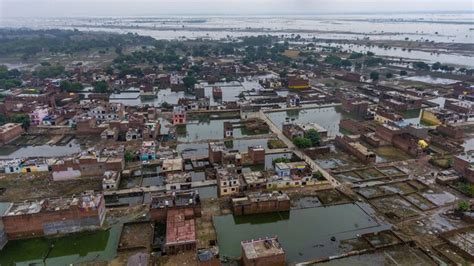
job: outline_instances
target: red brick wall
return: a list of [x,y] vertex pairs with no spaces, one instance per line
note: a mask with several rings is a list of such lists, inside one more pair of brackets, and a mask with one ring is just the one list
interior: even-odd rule
[[60,211],[46,211],[33,214],[10,216],[6,216],[2,217],[5,231],[9,239],[16,239],[34,237],[43,235],[43,224],[49,222],[67,220],[72,220],[89,217],[98,217],[98,212],[100,208],[94,209],[96,210],[91,209],[87,211],[72,207],[71,209]]
[[24,131],[20,124],[16,124],[13,126],[5,131],[0,133],[0,143],[7,143],[16,138],[20,136]]

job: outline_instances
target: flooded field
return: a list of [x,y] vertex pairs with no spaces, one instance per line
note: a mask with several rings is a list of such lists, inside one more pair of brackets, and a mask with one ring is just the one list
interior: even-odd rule
[[[188,120],[183,131],[178,130],[178,141],[185,142],[197,141],[204,140],[218,140],[224,138],[224,122],[239,122],[240,119],[209,119],[197,120]],[[241,130],[241,128],[234,129],[234,137],[242,137],[243,135]]]
[[[370,206],[366,204],[359,205],[355,204],[344,204],[327,207],[321,207],[292,210],[288,213],[278,213],[236,217],[232,215],[227,215],[214,217],[214,223],[217,233],[220,251],[222,257],[239,257],[241,252],[240,241],[262,237],[277,235],[286,253],[287,262],[299,262],[320,257],[325,257],[337,254],[339,250],[339,241],[353,238],[360,234],[379,231],[387,227],[383,225],[373,217],[374,213]],[[331,241],[331,237],[335,237],[336,241]],[[330,221],[338,221],[336,224]]]
[[336,107],[329,107],[325,108],[320,108],[297,110],[293,110],[281,112],[270,112],[266,114],[274,124],[281,129],[284,122],[299,123],[316,123],[323,127],[324,129],[328,130],[328,135],[335,136],[339,134],[339,123],[343,115],[338,111]]
[[[187,98],[194,99],[195,95],[187,93],[183,91],[173,91],[170,89],[159,89],[154,99],[142,99],[138,88],[131,87],[129,89],[119,93],[114,93],[110,95],[110,102],[121,103],[128,106],[137,106],[148,105],[158,107],[165,102],[173,105],[177,104],[180,98]],[[203,83],[202,84],[205,90],[205,96],[209,98],[211,106],[217,106],[219,103],[212,96],[212,89],[215,85],[221,87],[222,91],[222,102],[239,100],[238,96],[241,92],[253,90],[258,90],[262,88],[260,84],[257,82],[259,78],[264,78],[259,76],[249,77],[242,81],[218,82],[213,84]]]
[[[202,157],[208,155],[208,143],[188,143],[184,144],[178,144],[176,148],[178,152],[182,154],[185,159],[196,157]],[[234,150],[238,150],[241,152],[247,152],[248,147],[259,145],[268,150],[268,144],[267,146],[268,139],[256,138],[258,139],[243,139],[230,141],[226,142],[227,147]]]
[[81,151],[81,147],[76,140],[73,140],[66,145],[49,145],[27,146],[3,146],[0,150],[0,159],[11,159],[33,157],[58,157],[72,155]]
[[397,161],[406,160],[411,158],[411,156],[406,153],[392,146],[381,146],[372,150],[376,153],[376,163],[389,162]]
[[0,265],[30,265],[34,264],[47,265],[66,265],[87,262],[93,262],[106,261],[115,257],[120,233],[120,227],[115,226],[110,229],[92,232],[86,232],[58,238],[37,238],[33,239],[9,241],[2,251],[2,256],[0,256]]
[[402,78],[405,80],[414,81],[416,81],[431,84],[446,85],[450,85],[460,81],[456,80],[443,78],[440,78],[434,77],[427,75],[423,76],[414,76]]

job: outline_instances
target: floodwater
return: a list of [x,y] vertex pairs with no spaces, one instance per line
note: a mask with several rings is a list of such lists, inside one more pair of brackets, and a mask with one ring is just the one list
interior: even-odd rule
[[[63,29],[77,29],[85,31],[101,31],[125,34],[134,33],[159,39],[226,39],[246,36],[269,35],[289,37],[299,35],[306,39],[357,40],[365,39],[376,40],[410,40],[416,43],[427,42],[458,43],[468,44],[473,42],[474,36],[472,14],[468,13],[440,13],[430,14],[415,13],[411,14],[381,14],[309,15],[251,16],[191,16],[171,17],[167,16],[153,17],[129,17],[45,18],[3,18],[0,22],[0,27],[44,29],[56,28]],[[400,47],[396,50],[373,47],[357,46],[359,47],[345,47],[354,51],[371,51],[380,55],[422,60],[432,62],[438,61],[446,63],[469,66],[474,66],[473,54],[465,55],[454,54],[447,51],[441,51],[434,53],[419,51],[403,51]]]
[[189,38],[204,38],[219,39],[231,36],[267,34],[282,35],[293,33],[306,37],[352,39],[367,37],[371,39],[402,40],[408,37],[413,40],[432,40],[438,42],[448,42],[471,43],[473,36],[471,29],[473,24],[471,13],[438,13],[388,14],[336,14],[260,16],[185,16],[125,17],[43,18],[3,18],[0,26],[5,27],[60,28],[103,31],[130,32],[148,35],[161,39],[173,39],[185,36]]
[[17,240],[9,241],[2,251],[0,251],[0,265],[30,265],[35,264],[44,265],[67,265],[88,262],[95,262],[111,260],[115,257],[120,234],[120,226],[113,226],[111,229],[80,233],[58,238],[38,238],[23,240]]
[[[5,154],[0,156],[0,159],[8,159],[25,158],[44,157],[48,158],[53,157],[59,157],[72,155],[81,152],[81,148],[79,143],[75,140],[73,140],[66,145],[61,146],[57,145],[48,145],[28,146],[22,147],[11,152],[12,153]],[[2,149],[8,149],[8,147],[2,147]]]
[[217,197],[217,186],[210,186],[206,187],[201,187],[197,188],[199,195],[201,199],[207,199],[212,198],[216,199]]
[[[297,209],[284,213],[276,213],[234,217],[232,214],[214,217],[214,225],[216,229],[221,257],[228,257],[235,258],[241,255],[240,241],[270,236],[278,236],[286,255],[287,262],[301,262],[316,258],[336,255],[339,251],[339,241],[354,238],[359,234],[380,231],[388,228],[374,218],[374,210],[367,204],[344,204],[327,207]],[[336,237],[336,241],[331,241],[332,237]]]
[[[188,120],[185,126],[187,131],[183,134],[178,133],[178,141],[185,142],[197,141],[204,140],[216,140],[224,138],[224,122],[239,122],[241,119],[212,119],[208,120]],[[241,137],[242,135],[240,129],[234,129],[234,137]]]
[[[142,99],[138,91],[139,89],[132,87],[120,93],[114,93],[110,95],[110,102],[119,103],[129,106],[142,106],[146,105],[158,107],[165,102],[169,104],[177,104],[179,99],[184,98],[195,99],[195,95],[186,93],[183,91],[173,91],[170,89],[159,89],[156,98],[152,99]],[[262,89],[262,87],[258,82],[259,79],[268,78],[268,76],[256,76],[254,77],[247,77],[242,81],[218,82],[213,84],[203,83],[202,84],[205,90],[205,96],[210,98],[210,106],[216,106],[220,103],[212,98],[212,89],[215,85],[221,87],[222,91],[222,102],[239,101],[238,95],[243,91],[258,90]]]
[[[387,49],[379,47],[370,46],[362,45],[348,44],[338,43],[329,43],[319,42],[318,45],[338,48],[345,51],[363,53],[372,52],[379,56],[383,56],[397,58],[403,58],[413,60],[420,60],[425,61],[431,63],[440,62],[444,64],[453,64],[455,65],[473,67],[474,65],[474,56],[470,56],[451,53],[434,53],[425,51],[415,50],[405,50],[401,48],[391,49]],[[428,81],[427,79],[423,79],[422,82]]]
[[325,107],[323,108],[318,108],[297,110],[293,110],[278,112],[270,112],[266,114],[269,118],[278,128],[282,128],[283,123],[287,122],[299,124],[300,123],[316,123],[318,124],[328,131],[328,136],[335,136],[339,134],[339,123],[343,115],[334,107]]
[[[176,149],[182,155],[184,159],[200,158],[208,156],[208,143],[187,143],[183,144],[178,144]],[[240,139],[230,140],[225,142],[226,147],[232,150],[237,150],[240,152],[246,153],[248,151],[248,147],[257,146],[261,146],[266,149],[268,149],[268,138],[257,138],[255,139]]]
[[415,81],[431,84],[444,85],[450,85],[459,82],[459,80],[456,80],[444,78],[433,77],[429,75],[425,75],[423,76],[414,76],[401,78],[404,80]]

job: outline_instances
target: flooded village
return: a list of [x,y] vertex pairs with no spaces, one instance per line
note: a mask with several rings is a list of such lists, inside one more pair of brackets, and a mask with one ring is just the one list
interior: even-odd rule
[[[0,265],[385,265],[471,265],[474,261],[474,111],[473,43],[451,44],[443,41],[428,42],[406,38],[382,41],[363,38],[349,44],[296,34],[260,34],[253,36],[229,36],[215,39],[197,38],[164,40],[131,33],[94,32],[81,29],[0,29]],[[453,60],[439,61],[424,58],[437,49]],[[404,52],[413,48],[413,56],[389,55],[394,46]]]

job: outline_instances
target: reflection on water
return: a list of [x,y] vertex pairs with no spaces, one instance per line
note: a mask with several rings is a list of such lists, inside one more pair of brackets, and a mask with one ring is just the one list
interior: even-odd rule
[[115,257],[120,234],[120,226],[113,226],[111,229],[80,233],[58,238],[38,238],[23,240],[17,240],[9,241],[2,251],[0,251],[0,265],[31,265],[37,263],[42,265],[44,261],[47,265],[67,265],[93,261],[106,261]]
[[[67,144],[63,146],[51,145],[46,145],[32,146],[22,147],[18,149],[11,152],[11,153],[0,156],[0,159],[9,159],[22,158],[33,157],[31,158],[38,157],[56,157],[67,156],[75,154],[80,152],[81,148],[79,144],[76,140],[73,140]],[[4,146],[2,149],[7,149],[9,148]]]
[[[240,241],[277,235],[286,254],[287,262],[300,262],[318,257],[336,255],[339,249],[338,241],[345,239],[353,238],[360,234],[382,230],[383,226],[367,213],[374,213],[369,205],[344,204],[327,207],[297,209],[282,213],[275,213],[236,217],[232,215],[216,216],[214,220],[221,256],[235,258],[241,255]],[[337,241],[329,240],[334,236]]]
[[337,111],[335,107],[328,107],[326,108],[319,108],[298,110],[294,110],[282,112],[270,112],[266,114],[274,124],[281,129],[284,122],[297,123],[295,124],[304,123],[317,123],[328,131],[328,136],[336,136],[339,132],[339,123],[343,114]]

